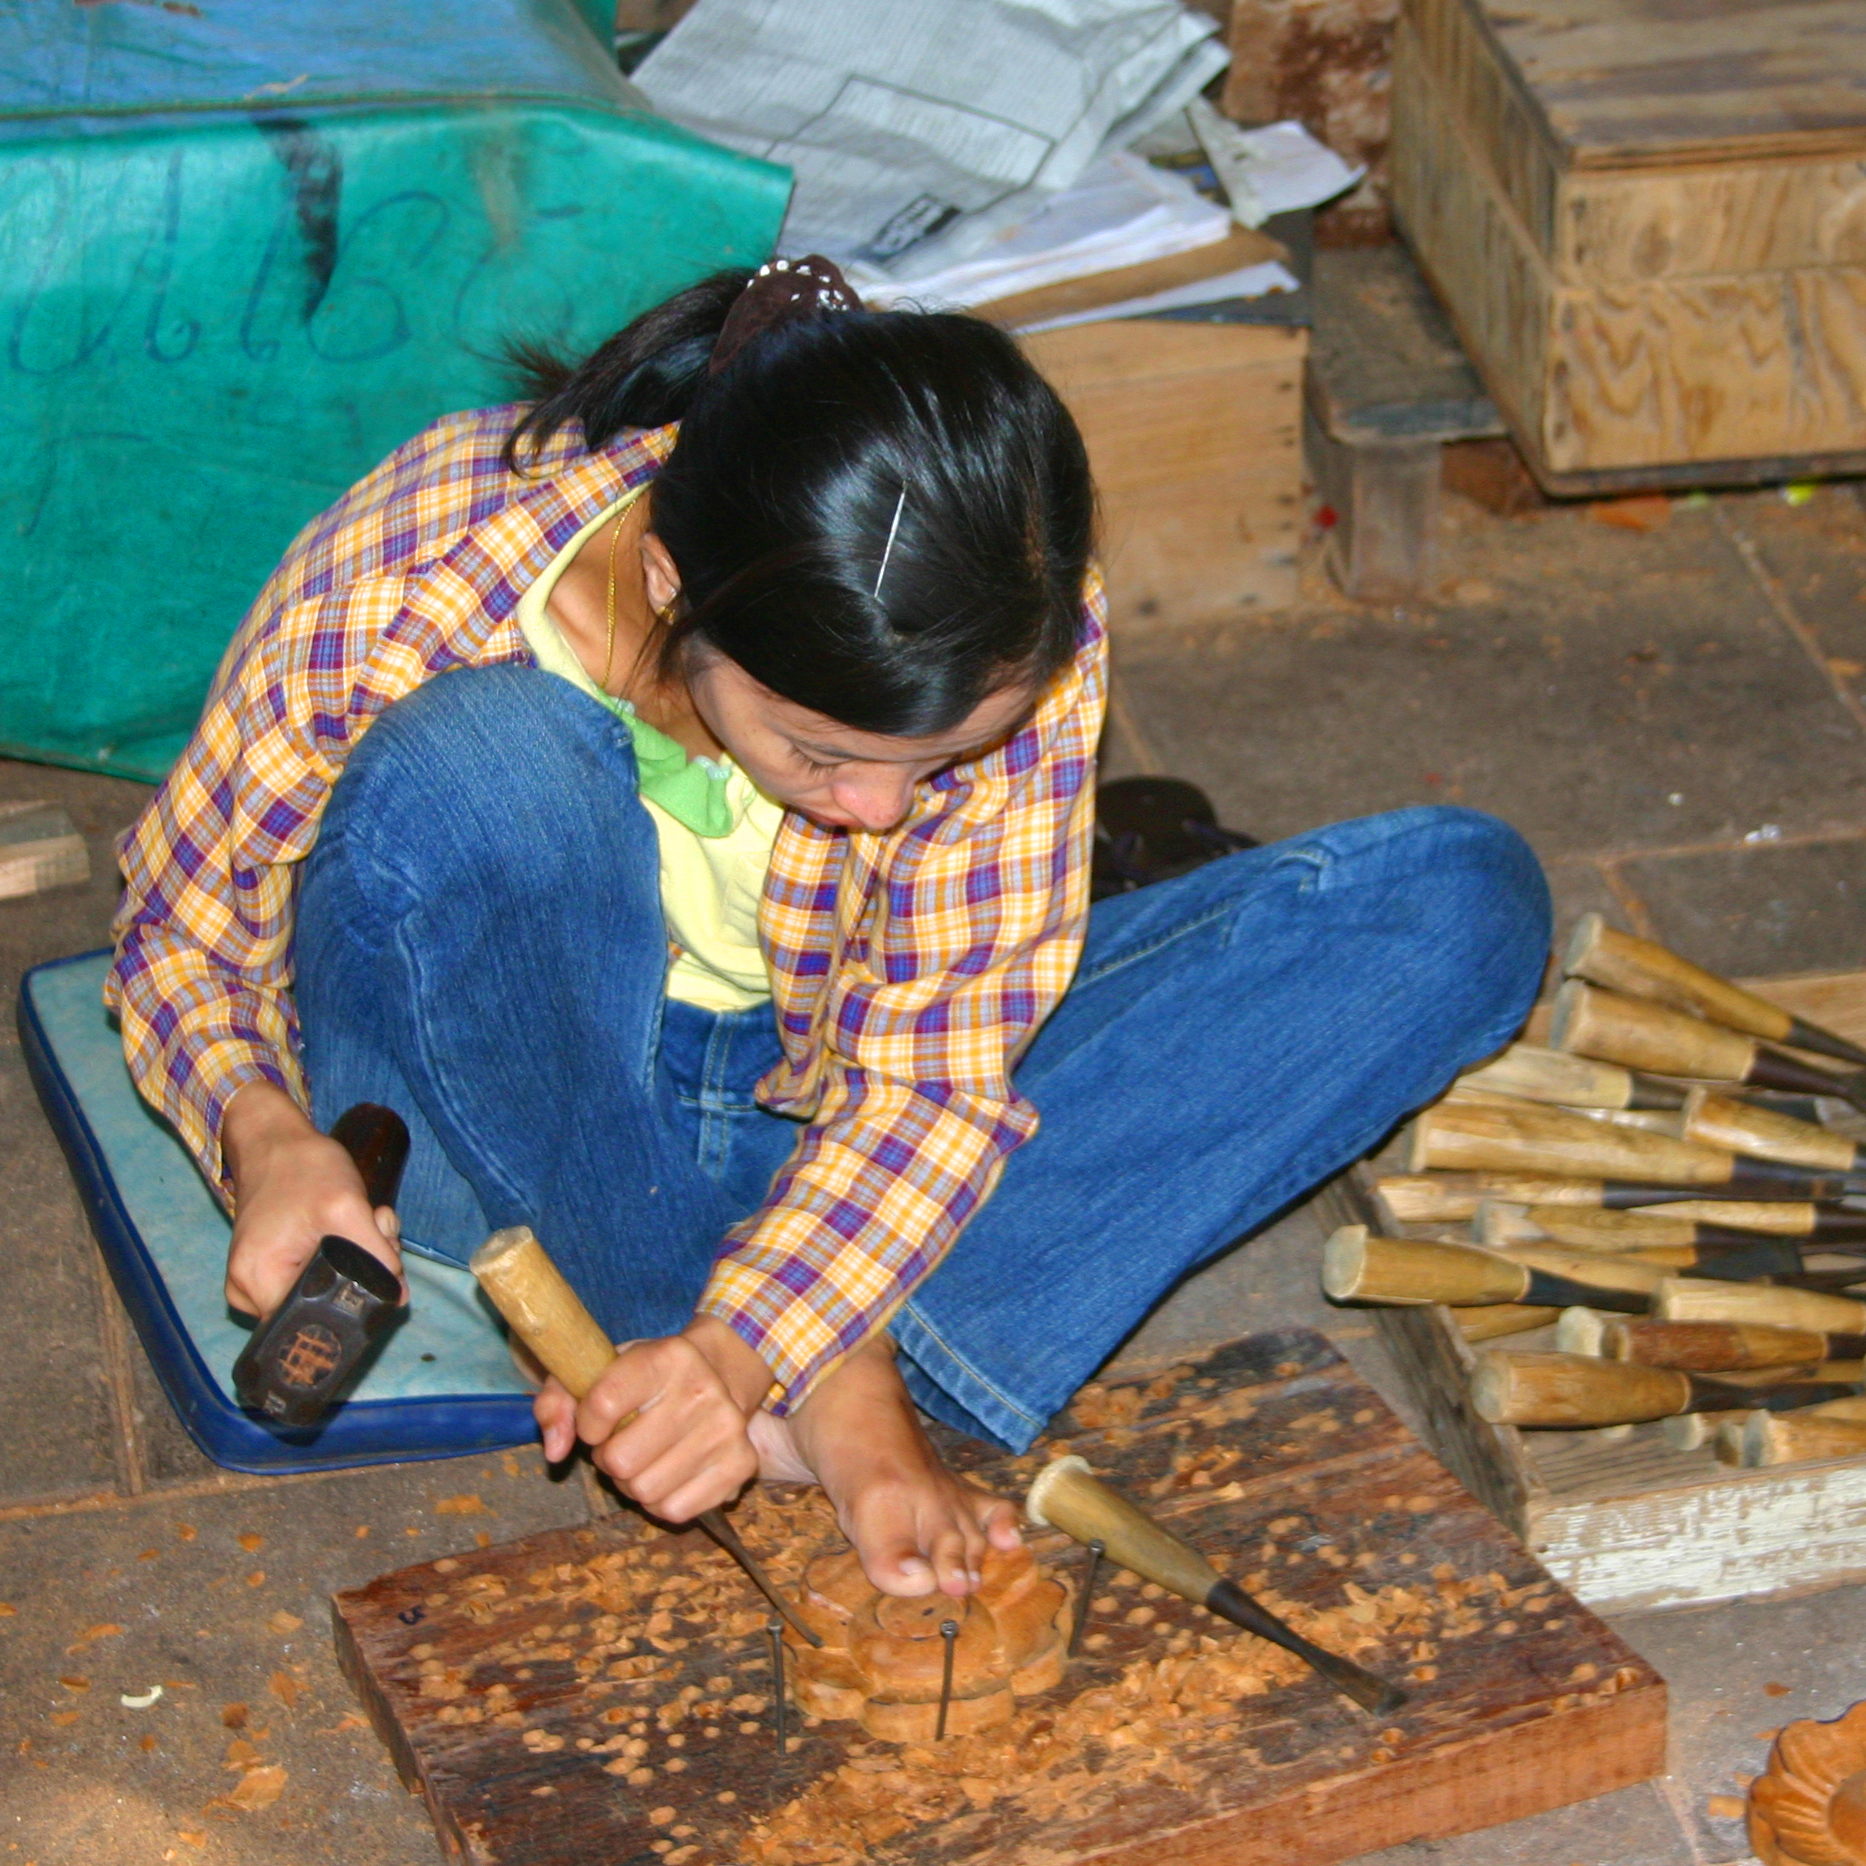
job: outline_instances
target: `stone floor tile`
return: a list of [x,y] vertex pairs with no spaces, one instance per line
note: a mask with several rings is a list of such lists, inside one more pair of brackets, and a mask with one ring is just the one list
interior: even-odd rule
[[1857,968],[1866,964],[1866,838],[1858,837],[1777,845],[1765,842],[1723,850],[1632,859],[1620,869],[1646,906],[1658,937],[1704,966],[1730,974],[1756,976]]
[[1793,1719],[1832,1719],[1866,1695],[1866,1587],[1839,1587],[1797,1598],[1737,1603],[1711,1609],[1616,1617],[1614,1628],[1666,1677],[1671,1687],[1671,1760],[1681,1813],[1692,1824],[1703,1859],[1718,1863],[1748,1858],[1742,1822],[1710,1808],[1711,1797],[1741,1798],[1749,1779],[1761,1771],[1776,1730]]
[[1256,624],[1156,630],[1115,645],[1128,702],[1164,767],[1204,784],[1226,819],[1269,839],[1337,818],[1419,802],[1451,801],[1493,810],[1523,829],[1546,858],[1732,839],[1768,821],[1793,834],[1852,826],[1866,816],[1866,767],[1855,722],[1767,604],[1708,517],[1644,537],[1612,532],[1572,512],[1521,523],[1522,553],[1454,584],[1455,599],[1396,612],[1304,610]]
[[94,1249],[82,1223],[62,1154],[39,1113],[16,1040],[0,1050],[0,1205],[4,1210],[4,1248],[0,1250],[0,1314],[30,1323],[8,1329],[0,1363],[0,1505],[111,1489],[120,1479],[117,1444]]
[[1773,577],[1796,616],[1811,630],[1834,672],[1857,697],[1866,700],[1866,513],[1848,488],[1824,487],[1805,507],[1790,507],[1775,490],[1729,496],[1723,503],[1722,515],[1731,535],[1753,545],[1765,574]]
[[[587,1519],[582,1484],[549,1482],[535,1450],[453,1461],[274,1481],[213,1495],[152,1497],[106,1508],[0,1523],[0,1596],[16,1611],[0,1618],[0,1844],[5,1857],[58,1866],[196,1858],[236,1866],[301,1866],[318,1857],[353,1866],[416,1866],[442,1857],[421,1803],[408,1797],[335,1666],[327,1596],[393,1568],[476,1545]],[[236,1741],[287,1776],[275,1805],[251,1814],[214,1803],[242,1779],[226,1762]],[[162,1697],[143,1710],[122,1705],[160,1684]]]
[[1441,1840],[1411,1842],[1358,1857],[1357,1866],[1554,1866],[1704,1866],[1663,1793],[1652,1784],[1642,1784],[1606,1796],[1511,1823]]

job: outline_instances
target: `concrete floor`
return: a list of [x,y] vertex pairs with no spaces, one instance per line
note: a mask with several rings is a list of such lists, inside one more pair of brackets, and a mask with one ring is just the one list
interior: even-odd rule
[[[1499,811],[1527,832],[1550,867],[1565,921],[1592,907],[1732,972],[1800,972],[1866,963],[1866,514],[1851,490],[1827,488],[1799,510],[1764,492],[1680,506],[1661,529],[1628,532],[1573,508],[1499,521],[1452,500],[1439,593],[1405,610],[1350,605],[1312,576],[1300,609],[1246,628],[1158,627],[1119,639],[1110,770],[1168,769],[1204,782],[1227,820],[1264,838],[1411,801],[1451,799]],[[303,1479],[257,1480],[217,1472],[192,1449],[158,1392],[100,1267],[8,1027],[0,1039],[0,1307],[12,1320],[0,1363],[0,1866],[192,1861],[301,1866],[317,1851],[351,1866],[431,1866],[440,1856],[421,1806],[407,1799],[334,1669],[323,1602],[330,1592],[422,1556],[584,1518],[592,1505],[581,1482],[550,1479],[534,1452]],[[1748,1857],[1739,1823],[1716,1811],[1761,1764],[1770,1729],[1795,1716],[1832,1716],[1866,1691],[1865,1590],[1841,1589],[1802,1599],[1620,1620],[1620,1629],[1672,1682],[1673,1773],[1660,1783],[1491,1833],[1376,1855],[1382,1866],[1724,1866]],[[1171,1298],[1134,1347],[1143,1353],[1226,1337],[1273,1320],[1312,1319],[1404,1407],[1363,1321],[1328,1310],[1313,1288],[1320,1218],[1303,1209]],[[96,877],[88,887],[0,906],[0,981],[10,996],[25,965],[102,943],[112,897],[110,843],[145,794],[128,784],[0,762],[0,797],[60,800],[89,835]],[[223,1799],[253,1753],[287,1772],[276,1802],[249,1812]],[[159,1683],[164,1694],[145,1709],[123,1704]]]

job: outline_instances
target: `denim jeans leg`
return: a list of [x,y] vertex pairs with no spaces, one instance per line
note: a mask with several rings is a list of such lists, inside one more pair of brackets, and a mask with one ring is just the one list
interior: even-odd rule
[[626,727],[567,683],[531,668],[490,668],[445,674],[389,708],[354,752],[333,794],[303,882],[297,922],[297,991],[316,1112],[324,1125],[353,1098],[385,1099],[408,1116],[415,1142],[403,1207],[409,1231],[434,1251],[462,1261],[491,1227],[528,1223],[614,1339],[673,1332],[688,1321],[732,1212],[719,1184],[697,1164],[695,1126],[660,1055],[666,960],[655,829],[637,795],[634,756]]
[[1035,1040],[1016,1078],[1042,1117],[1038,1134],[1008,1161],[999,1188],[893,1323],[911,1390],[930,1413],[1020,1450],[1178,1279],[1363,1152],[1461,1068],[1501,1046],[1528,1011],[1547,955],[1550,929],[1547,884],[1526,845],[1500,822],[1470,811],[1423,807],[1334,826],[1284,843],[1235,855],[1174,881],[1096,906],[1076,983]]

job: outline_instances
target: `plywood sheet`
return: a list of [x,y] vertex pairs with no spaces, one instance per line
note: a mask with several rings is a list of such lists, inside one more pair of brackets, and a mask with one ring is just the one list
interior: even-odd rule
[[[1664,1768],[1664,1684],[1452,1480],[1316,1333],[1291,1330],[1250,1339],[1160,1375],[1086,1392],[1039,1456],[1008,1460],[955,1442],[952,1459],[991,1486],[1018,1494],[1044,1454],[1075,1449],[1311,1635],[1408,1684],[1414,1698],[1388,1722],[1361,1714],[1290,1659],[1117,1572],[1096,1586],[1084,1648],[1066,1680],[996,1732],[904,1749],[863,1739],[855,1724],[811,1724],[780,1758],[772,1733],[763,1605],[715,1549],[617,1519],[393,1573],[335,1600],[339,1652],[407,1781],[425,1795],[449,1855],[484,1866],[919,1866],[1074,1866],[1318,1866],[1406,1840],[1467,1831],[1630,1784]],[[740,1509],[745,1537],[791,1582],[829,1527],[815,1492]],[[1053,1537],[1035,1546],[1064,1572],[1079,1573],[1082,1553]]]

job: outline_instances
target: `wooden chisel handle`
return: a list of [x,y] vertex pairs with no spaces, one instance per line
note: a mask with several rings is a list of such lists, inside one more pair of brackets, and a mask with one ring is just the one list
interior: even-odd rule
[[1764,1406],[1773,1409],[1835,1398],[1857,1390],[1857,1371],[1851,1380],[1821,1380],[1821,1369],[1806,1368],[1763,1393],[1743,1384],[1713,1380],[1682,1371],[1606,1361],[1573,1354],[1489,1351],[1480,1356],[1472,1384],[1472,1406],[1485,1421],[1546,1429],[1579,1429],[1646,1422],[1698,1411]]
[[1644,999],[1627,998],[1571,978],[1557,992],[1550,1023],[1550,1041],[1555,1047],[1634,1068],[1707,1081],[1741,1083],[1808,1094],[1852,1098],[1859,1090],[1858,1078],[1814,1067],[1749,1037]]
[[1606,1359],[1711,1374],[1858,1359],[1866,1355],[1866,1334],[1837,1334],[1800,1328],[1728,1322],[1690,1322],[1615,1319],[1603,1325],[1601,1351]]
[[[496,1231],[474,1255],[469,1266],[495,1307],[542,1365],[579,1401],[587,1394],[615,1358],[616,1349],[528,1227],[519,1226]],[[694,1520],[730,1554],[791,1627],[814,1647],[822,1641],[781,1595],[717,1509],[700,1512]],[[632,1414],[617,1423],[626,1426]]]
[[1598,913],[1588,913],[1576,925],[1564,954],[1563,971],[1634,997],[1650,999],[1750,1035],[1866,1065],[1866,1050],[1820,1027],[1807,1022],[1660,945],[1610,927]]
[[1701,1087],[1690,1091],[1684,1103],[1682,1137],[1759,1158],[1770,1159],[1819,1171],[1853,1173],[1861,1166],[1861,1150],[1854,1142],[1822,1126],[1759,1107],[1713,1089]]

